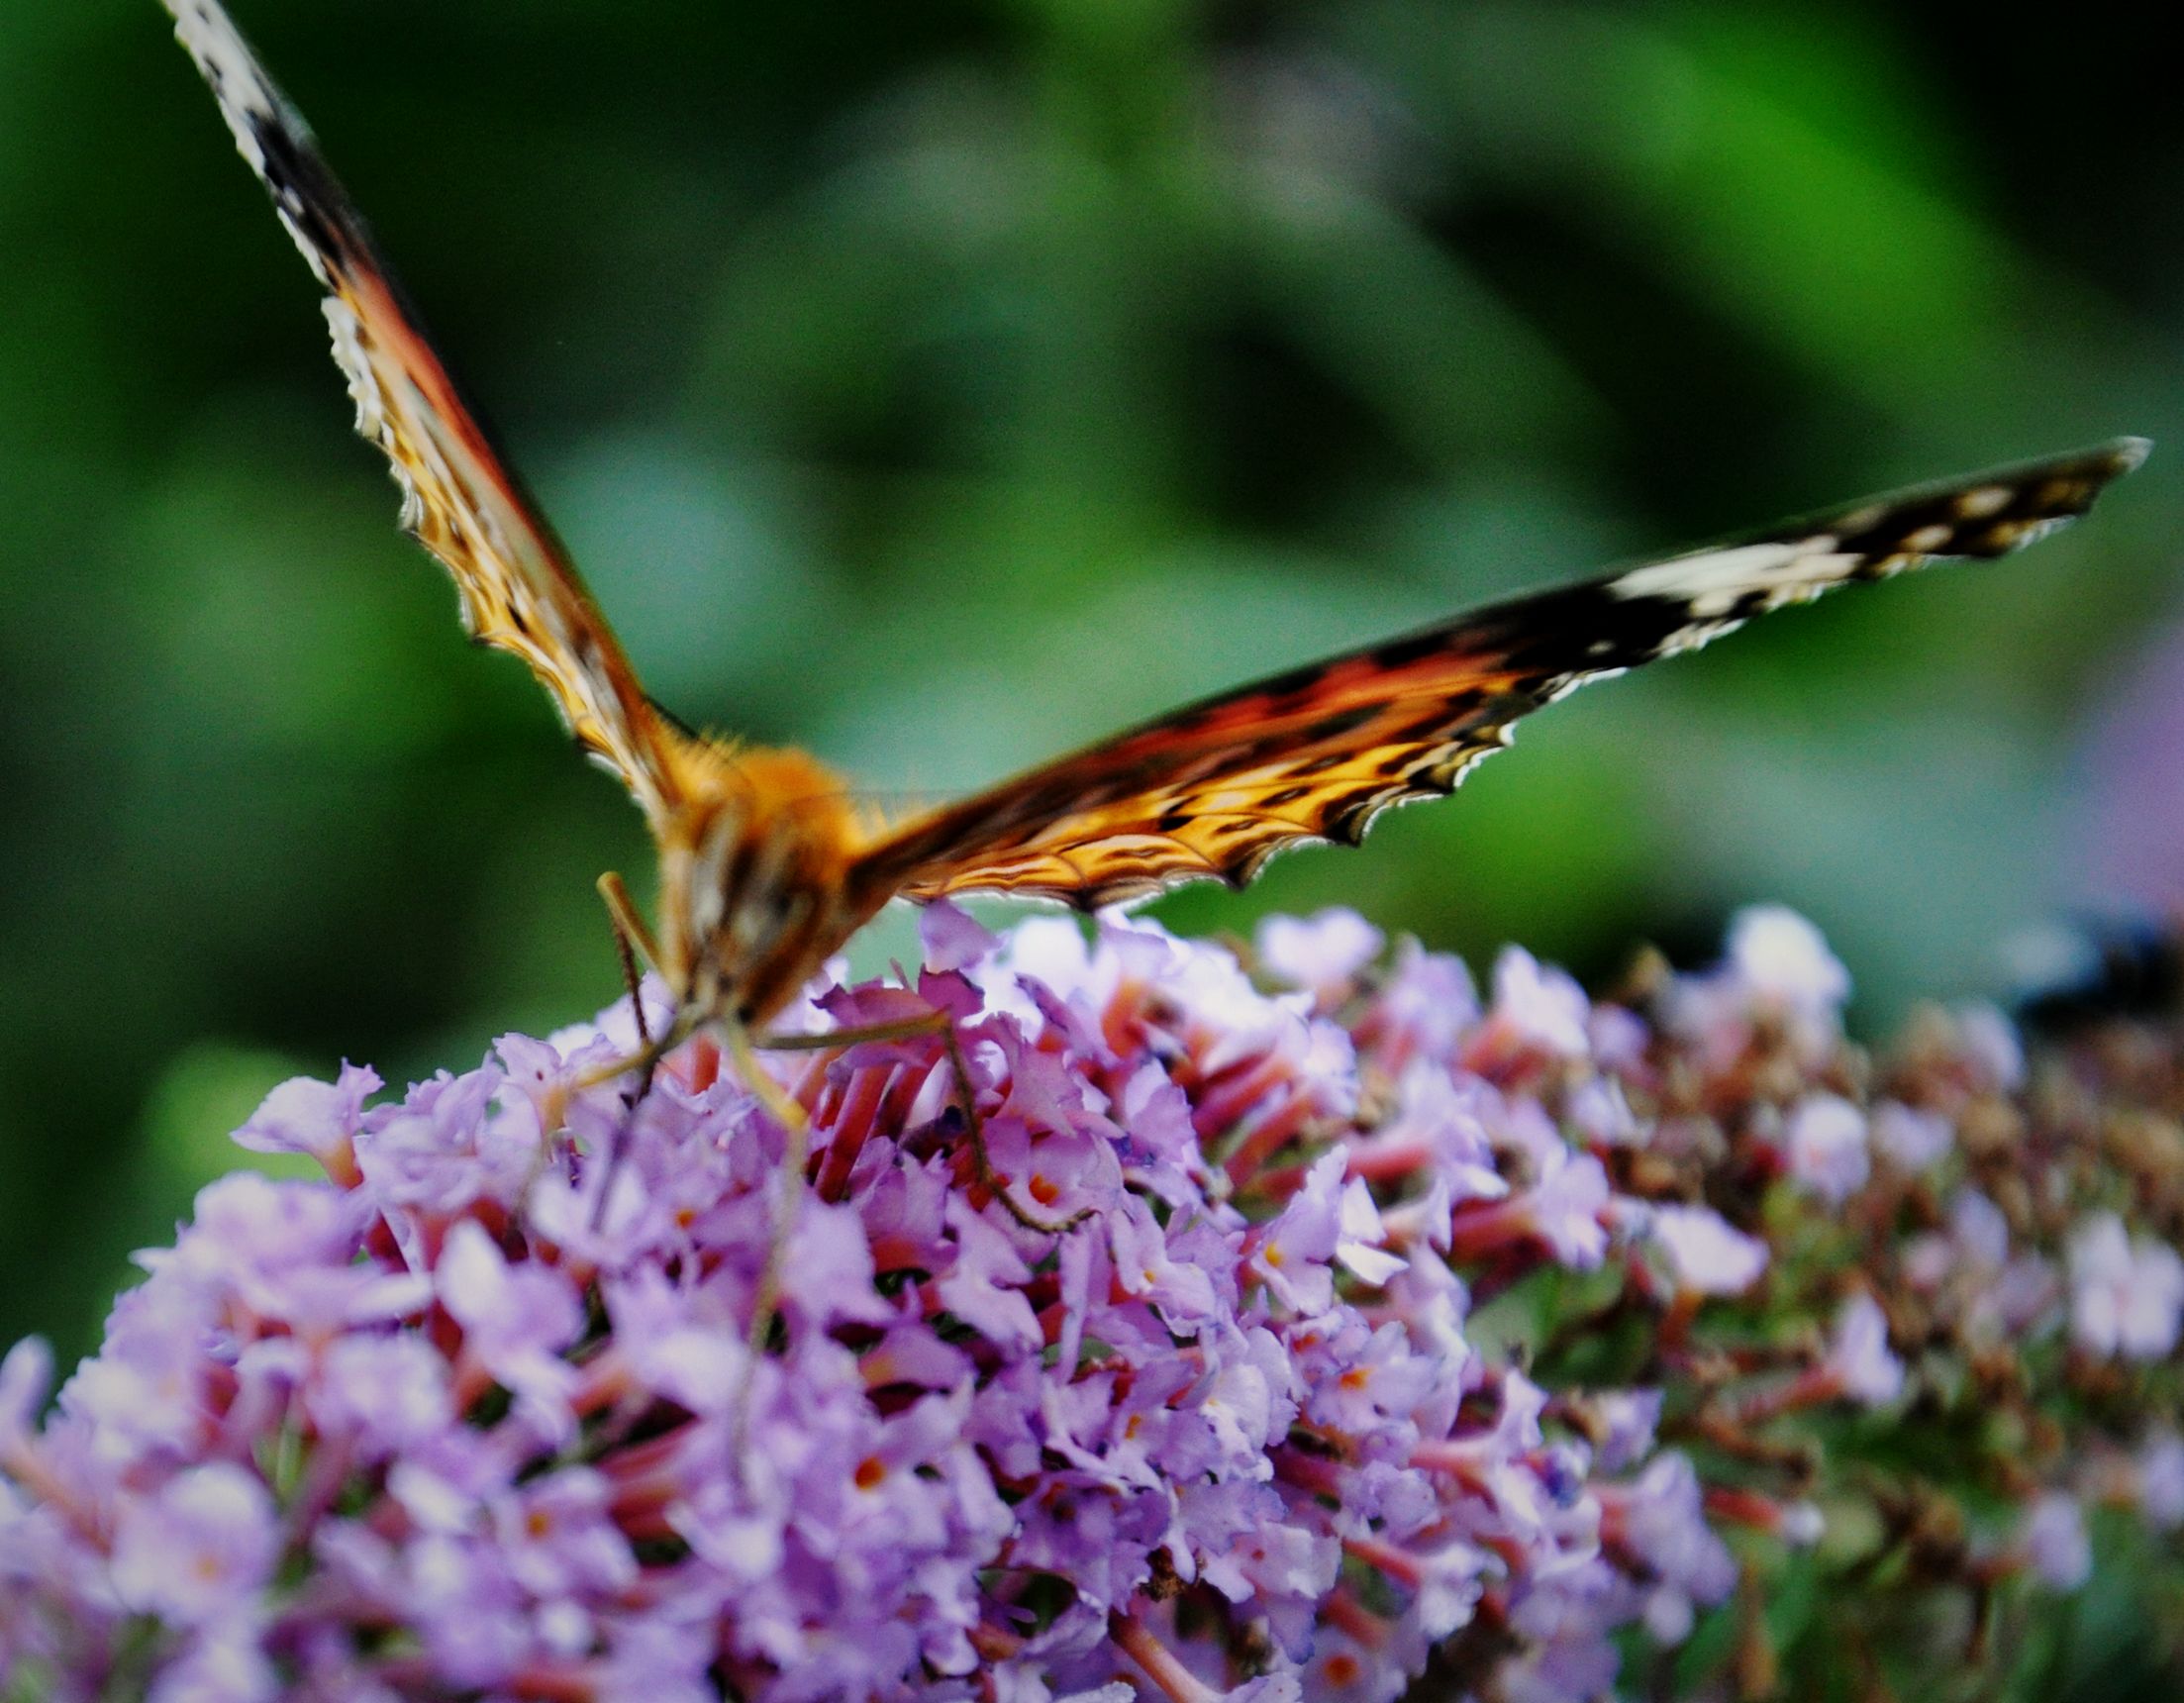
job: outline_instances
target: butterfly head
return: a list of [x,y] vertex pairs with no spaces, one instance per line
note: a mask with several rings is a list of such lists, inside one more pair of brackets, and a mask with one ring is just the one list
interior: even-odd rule
[[847,872],[862,836],[856,811],[839,777],[803,752],[707,745],[690,751],[677,805],[661,836],[661,965],[683,1006],[703,1018],[721,1017],[748,1026],[761,1023],[789,1000],[868,915],[849,902]]

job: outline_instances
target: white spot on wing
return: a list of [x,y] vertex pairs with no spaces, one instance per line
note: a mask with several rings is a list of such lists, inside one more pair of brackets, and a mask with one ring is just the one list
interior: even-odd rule
[[306,210],[294,185],[278,180],[257,134],[260,129],[288,133],[308,147],[308,136],[295,114],[284,110],[280,97],[216,0],[165,0],[176,25],[176,37],[194,60],[213,92],[240,153],[272,194],[277,215],[321,284],[333,288],[328,259],[308,235],[303,220]]
[[1741,546],[1690,554],[1629,571],[1609,583],[1610,594],[1625,598],[1659,597],[1683,601],[1694,616],[1707,620],[1725,616],[1745,598],[1758,593],[1772,603],[1806,596],[1847,577],[1862,559],[1855,553],[1837,551],[1836,535],[1822,534],[1804,540]]
[[1662,642],[1654,651],[1654,658],[1663,658],[1701,649],[1717,638],[1735,631],[1744,623],[1740,621],[1709,621],[1685,626]]
[[275,118],[276,104],[272,91],[224,11],[210,0],[168,0],[168,7],[176,22],[176,36],[200,66],[227,113],[243,151],[254,166],[262,164],[255,141],[240,118],[252,117],[268,120]]

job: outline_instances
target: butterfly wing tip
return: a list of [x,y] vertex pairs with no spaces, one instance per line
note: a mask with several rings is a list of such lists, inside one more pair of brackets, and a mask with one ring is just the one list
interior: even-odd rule
[[232,21],[215,0],[161,0],[173,22],[176,39],[195,57],[224,99],[236,101],[253,112],[270,106],[270,95],[253,58]]
[[2128,435],[2113,440],[2104,449],[2116,477],[2134,471],[2144,462],[2154,448],[2153,441],[2143,437]]
[[[2056,476],[2073,477],[2086,481],[2085,501],[2077,512],[2083,512],[2108,484],[2133,472],[2144,463],[2154,447],[2151,439],[2134,435],[2124,435],[2069,454],[2056,457],[2047,470]],[[2027,471],[2040,471],[2036,466]]]

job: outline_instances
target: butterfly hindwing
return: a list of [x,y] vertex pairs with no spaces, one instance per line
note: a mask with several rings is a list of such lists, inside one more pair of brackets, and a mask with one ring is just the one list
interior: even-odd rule
[[1760,612],[1945,556],[1998,556],[2085,511],[2102,486],[2142,459],[2144,444],[2128,439],[2092,450],[1885,497],[1750,538],[1537,594],[1240,688],[1170,714],[907,824],[869,852],[853,878],[922,900],[978,890],[1042,895],[1089,907],[1142,896],[1186,879],[1214,877],[1241,885],[1276,852],[1311,839],[1354,842],[1381,808],[1452,790],[1473,761],[1508,743],[1516,720],[1583,684],[1705,643]]
[[403,494],[403,525],[452,573],[472,638],[521,655],[545,685],[577,741],[621,776],[656,825],[673,802],[673,737],[645,698],[623,652],[556,541],[438,355],[361,219],[318,152],[310,134],[214,0],[166,0],[180,40],[210,84],[243,155],[264,183],[284,224],[327,293],[325,305],[335,351],[356,405],[358,432],[384,451]]

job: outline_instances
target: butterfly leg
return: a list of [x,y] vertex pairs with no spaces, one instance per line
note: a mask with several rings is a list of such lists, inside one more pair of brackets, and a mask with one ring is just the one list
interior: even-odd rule
[[654,1046],[643,1007],[640,962],[657,971],[658,955],[655,942],[618,873],[610,870],[599,877],[596,886],[607,907],[617,952],[641,1046],[636,1052],[589,1071],[578,1079],[577,1087],[591,1087],[638,1067],[644,1069],[646,1088],[659,1056],[688,1036],[696,1024],[679,1012],[669,1034]]
[[644,1011],[639,958],[656,968],[657,949],[618,872],[608,871],[596,883],[608,909],[618,955],[640,1043],[638,1053],[580,1077],[578,1086],[590,1086],[636,1067],[640,1077],[637,1089],[616,1129],[592,1211],[591,1229],[601,1229],[613,1185],[627,1152],[639,1111],[649,1092],[660,1059],[686,1037],[693,1026],[679,1015],[667,1033],[654,1042]]
[[1035,1213],[1015,1198],[992,1163],[967,1064],[953,1018],[943,1011],[935,1011],[898,1022],[813,1034],[778,1034],[753,1037],[750,1044],[758,1051],[808,1052],[840,1049],[862,1043],[935,1035],[942,1036],[954,1079],[957,1106],[964,1115],[975,1170],[980,1181],[1019,1223],[1038,1234],[1062,1236],[1089,1215],[1089,1208],[1055,1221]]
[[737,1457],[741,1457],[747,1435],[749,1408],[758,1363],[778,1314],[789,1245],[803,1196],[809,1186],[806,1172],[810,1147],[810,1117],[759,1064],[752,1037],[739,1023],[726,1024],[727,1049],[738,1075],[784,1132],[779,1200],[772,1214],[765,1256],[754,1297],[746,1339],[747,1370],[731,1416],[731,1435]]
[[[606,905],[635,1008],[637,999],[637,978],[632,948],[646,966],[657,972],[659,956],[655,941],[618,871],[609,870],[597,878],[596,887]],[[639,1011],[638,1020],[642,1031],[643,1017]]]

